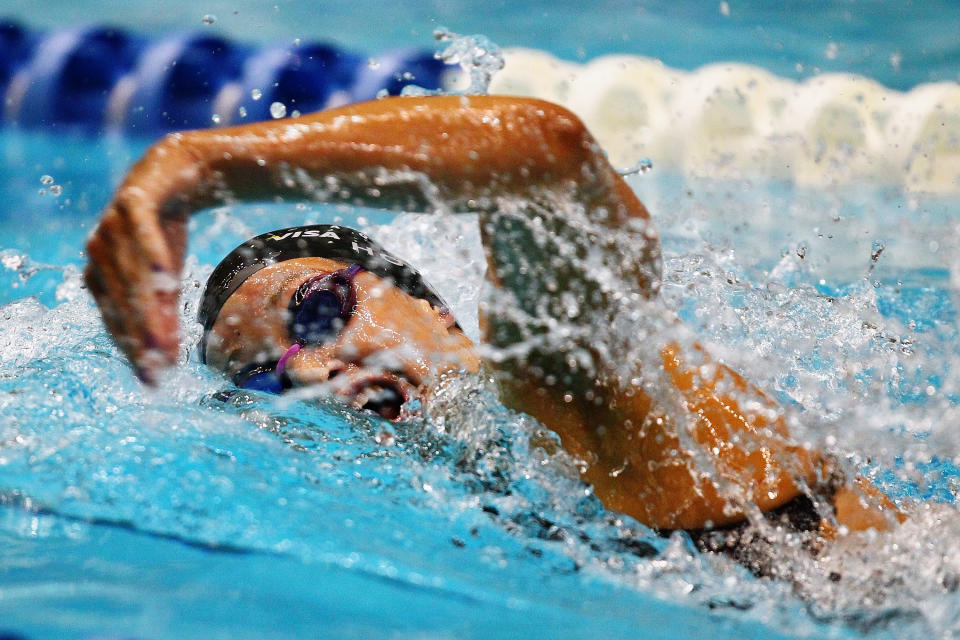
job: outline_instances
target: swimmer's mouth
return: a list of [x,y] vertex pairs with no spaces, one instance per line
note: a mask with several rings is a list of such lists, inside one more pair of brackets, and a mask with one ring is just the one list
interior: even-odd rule
[[352,407],[359,410],[370,412],[391,421],[401,420],[405,417],[404,405],[416,397],[416,390],[410,382],[398,375],[387,373],[381,373],[367,376],[354,377],[345,385],[336,390],[337,394],[345,398]]

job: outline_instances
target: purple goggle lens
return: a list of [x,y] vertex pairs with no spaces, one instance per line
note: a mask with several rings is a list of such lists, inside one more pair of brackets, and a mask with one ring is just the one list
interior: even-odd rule
[[304,345],[325,343],[336,337],[350,319],[356,307],[356,295],[353,282],[355,277],[364,269],[355,264],[345,269],[312,277],[301,285],[292,297],[289,306],[290,319],[288,328],[291,336],[298,343]]

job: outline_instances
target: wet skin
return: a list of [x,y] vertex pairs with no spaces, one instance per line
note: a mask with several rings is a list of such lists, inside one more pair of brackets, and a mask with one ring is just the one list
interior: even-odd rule
[[[564,293],[596,290],[587,273],[528,242],[499,242],[517,231],[516,220],[499,214],[496,199],[505,194],[536,203],[559,193],[582,206],[585,218],[573,226],[559,215],[528,220],[526,232],[537,227],[561,241],[581,242],[584,224],[597,238],[615,233],[625,243],[608,249],[604,259],[622,287],[620,300],[655,297],[660,247],[643,204],[613,168],[577,116],[556,105],[527,98],[480,96],[385,99],[305,116],[226,129],[173,134],[154,146],[131,170],[109,204],[87,247],[90,260],[85,276],[109,330],[142,379],[151,383],[178,355],[177,303],[188,217],[193,211],[226,201],[317,196],[317,186],[333,180],[344,188],[324,196],[377,206],[386,187],[377,179],[385,169],[416,177],[390,186],[394,194],[439,204],[448,211],[478,213],[492,282],[523,298],[562,307]],[[531,352],[529,362],[493,361],[485,363],[501,382],[503,403],[536,417],[559,435],[565,448],[586,462],[584,476],[607,506],[622,511],[657,529],[694,529],[742,521],[749,503],[765,510],[780,507],[800,494],[800,484],[816,485],[825,472],[820,455],[792,440],[781,409],[757,388],[698,348],[685,352],[676,344],[649,345],[659,374],[682,404],[677,420],[652,396],[616,371],[620,363],[601,360],[588,367],[567,366],[568,354],[591,345],[570,343],[549,352]],[[395,367],[414,385],[447,367],[477,368],[477,358],[462,335],[440,331],[447,320],[424,311],[402,314],[384,297],[365,297],[362,318],[336,344],[308,351],[291,362],[294,378],[305,383],[327,380],[336,367],[369,366],[375,352],[418,353]],[[216,331],[223,342],[213,360],[227,369],[278,356],[291,343],[284,327],[288,297],[303,280],[279,270],[255,275],[221,312]],[[852,485],[836,516],[868,514],[848,521],[879,527],[896,519],[889,505]],[[574,321],[589,329],[608,321],[616,298],[599,296]],[[492,315],[485,322],[485,340],[497,349],[510,349],[517,331]],[[523,278],[511,266],[529,264]],[[372,287],[369,274],[358,279],[363,287]]]
[[[455,324],[453,316],[435,309],[426,301],[412,296],[372,273],[362,272],[353,279],[357,303],[353,314],[334,338],[320,344],[307,344],[286,362],[286,371],[295,388],[328,383],[335,397],[361,409],[371,389],[392,389],[407,401],[420,397],[424,387],[445,372],[453,370],[477,371],[480,361],[472,342]],[[348,264],[324,258],[301,258],[282,262],[262,269],[249,278],[234,292],[221,309],[208,340],[207,359],[210,365],[232,376],[251,363],[274,364],[296,340],[288,331],[289,300],[300,285],[312,277],[347,268]]]

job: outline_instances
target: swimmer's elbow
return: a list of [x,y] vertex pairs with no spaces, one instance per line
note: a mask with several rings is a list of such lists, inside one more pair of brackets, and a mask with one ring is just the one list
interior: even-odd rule
[[566,107],[550,102],[542,100],[532,100],[530,106],[535,116],[540,122],[543,129],[562,146],[570,150],[595,151],[596,144],[593,138],[580,118]]
[[522,142],[529,161],[538,164],[555,179],[570,181],[583,187],[594,184],[608,188],[616,179],[613,170],[599,145],[578,116],[563,106],[540,100],[529,99],[522,102],[522,108],[517,114],[528,134],[534,131],[539,140],[529,135]]

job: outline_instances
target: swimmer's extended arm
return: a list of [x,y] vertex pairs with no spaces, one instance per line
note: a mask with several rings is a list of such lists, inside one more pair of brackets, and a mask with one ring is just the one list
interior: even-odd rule
[[[179,338],[176,309],[189,213],[222,202],[275,198],[279,194],[379,204],[380,191],[418,193],[453,210],[483,210],[495,198],[509,193],[528,199],[566,191],[585,204],[594,224],[609,228],[627,228],[630,221],[647,221],[648,215],[640,200],[613,169],[580,121],[562,107],[534,99],[480,96],[385,99],[317,113],[304,117],[229,128],[173,134],[153,146],[131,170],[116,193],[88,244],[90,263],[85,277],[117,342],[144,381],[154,381],[159,370],[177,359]],[[646,227],[639,239],[656,256],[657,238]]]

